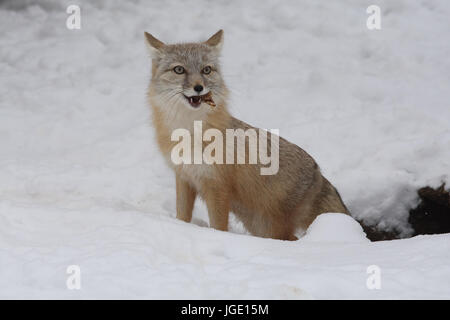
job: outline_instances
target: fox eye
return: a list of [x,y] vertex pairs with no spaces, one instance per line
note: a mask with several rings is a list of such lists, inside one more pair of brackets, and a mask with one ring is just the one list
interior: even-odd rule
[[177,74],[181,74],[185,73],[185,69],[182,66],[178,65],[177,67],[176,65],[173,69],[173,71]]
[[211,68],[210,66],[207,66],[203,68],[202,72],[205,74],[210,74],[212,69]]

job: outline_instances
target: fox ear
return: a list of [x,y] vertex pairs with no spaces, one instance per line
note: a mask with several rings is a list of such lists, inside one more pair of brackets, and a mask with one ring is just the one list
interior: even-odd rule
[[205,42],[206,44],[219,50],[222,48],[223,42],[223,30],[221,29],[212,36]]
[[150,52],[151,56],[153,59],[158,57],[161,49],[165,44],[150,34],[151,33],[144,32]]

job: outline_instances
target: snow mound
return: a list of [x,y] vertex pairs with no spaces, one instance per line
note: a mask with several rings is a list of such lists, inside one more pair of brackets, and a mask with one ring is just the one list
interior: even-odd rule
[[323,242],[355,242],[359,243],[364,242],[370,242],[367,238],[360,224],[350,216],[340,213],[326,213],[320,215],[315,219],[306,232],[305,236],[301,239],[304,241]]

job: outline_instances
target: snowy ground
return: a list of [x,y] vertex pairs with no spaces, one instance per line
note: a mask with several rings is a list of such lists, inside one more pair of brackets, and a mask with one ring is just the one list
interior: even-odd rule
[[[198,1],[194,4],[182,1],[81,1],[82,30],[68,30],[65,26],[67,1],[47,0],[31,1],[0,1],[0,298],[450,298],[450,235],[426,236],[388,242],[368,243],[351,220],[329,214],[315,223],[304,238],[294,243],[250,237],[233,218],[228,234],[205,228],[208,224],[205,206],[196,203],[194,225],[175,221],[174,177],[156,150],[145,94],[150,75],[150,63],[143,40],[144,29],[167,42],[204,40],[220,28],[225,30],[223,69],[232,94],[231,113],[255,126],[279,129],[282,136],[306,149],[319,163],[324,173],[338,188],[353,215],[385,229],[396,228],[407,237],[411,230],[407,222],[407,210],[416,204],[416,188],[426,185],[438,186],[443,181],[449,183],[450,163],[450,3],[446,1]],[[382,8],[382,31],[369,31],[366,27],[366,7],[376,3]],[[66,289],[67,265],[80,265],[82,276],[82,290]],[[381,271],[381,290],[367,289],[367,266],[378,265]]]

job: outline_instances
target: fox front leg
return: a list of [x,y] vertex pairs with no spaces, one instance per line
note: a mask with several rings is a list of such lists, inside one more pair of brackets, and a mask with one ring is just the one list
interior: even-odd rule
[[209,219],[210,221],[210,226],[215,229],[223,231],[228,231],[229,209],[230,203],[230,199],[227,193],[222,190],[218,190],[214,188],[208,190],[205,195],[205,201],[207,206]]
[[192,218],[192,214],[195,200],[196,196],[196,192],[187,182],[183,180],[176,174],[176,202],[177,218],[186,222],[190,222]]

